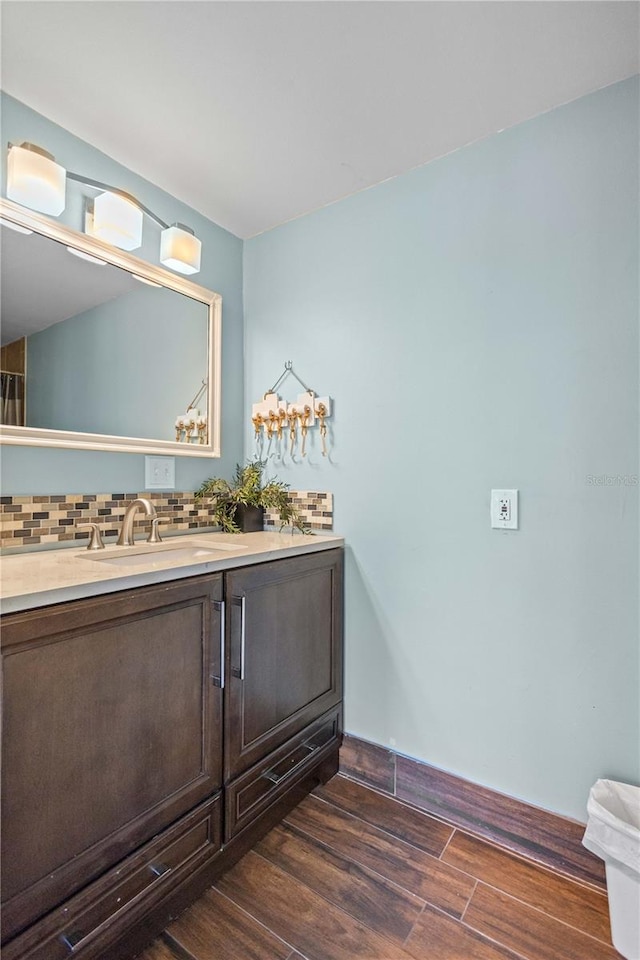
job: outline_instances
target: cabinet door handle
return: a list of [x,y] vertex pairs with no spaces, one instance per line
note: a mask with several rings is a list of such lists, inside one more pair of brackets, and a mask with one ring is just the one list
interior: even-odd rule
[[240,608],[240,667],[232,669],[232,674],[243,682],[245,678],[245,654],[246,632],[246,599],[244,595],[240,597],[232,597],[231,603]]
[[220,652],[220,674],[216,676],[212,665],[211,675],[211,679],[214,685],[221,688],[225,687],[225,659],[226,655],[225,628],[225,600],[211,602],[213,609],[219,612],[220,618],[219,648]]

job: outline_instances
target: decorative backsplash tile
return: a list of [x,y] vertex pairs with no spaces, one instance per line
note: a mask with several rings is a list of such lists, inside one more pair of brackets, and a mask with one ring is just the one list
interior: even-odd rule
[[[211,507],[203,501],[196,502],[192,492],[172,492],[165,492],[46,495],[0,497],[0,546],[5,548],[70,541],[81,541],[88,538],[89,531],[77,529],[77,525],[88,521],[97,522],[107,543],[117,537],[125,511],[133,499],[142,496],[151,500],[161,521],[160,532],[184,532],[214,527]],[[331,493],[301,492],[291,491],[290,496],[308,526],[317,530],[331,530],[333,522],[333,498]],[[265,522],[266,528],[279,528],[280,522],[276,513],[268,512]],[[141,516],[134,527],[147,529],[149,520]]]
[[[326,530],[331,530],[333,526],[333,494],[325,492],[290,491],[289,500],[298,510],[305,523],[313,529]],[[265,527],[280,527],[280,521],[277,511],[266,511],[265,520]]]

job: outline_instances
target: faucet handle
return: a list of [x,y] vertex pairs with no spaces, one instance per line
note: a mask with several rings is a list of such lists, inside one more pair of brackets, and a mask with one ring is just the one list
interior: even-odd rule
[[89,540],[87,547],[88,550],[97,550],[104,549],[104,545],[101,532],[98,524],[94,522],[84,522],[75,524],[77,529],[87,528],[91,529]]
[[160,522],[168,522],[168,519],[157,517],[159,516],[154,516],[151,521],[151,529],[146,543],[159,543],[163,541],[158,528]]

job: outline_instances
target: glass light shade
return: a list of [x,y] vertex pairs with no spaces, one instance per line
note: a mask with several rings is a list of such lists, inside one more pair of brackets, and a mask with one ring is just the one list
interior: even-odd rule
[[161,284],[151,280],[147,278],[134,273],[131,273],[132,278],[146,285],[156,288],[161,288],[162,286]]
[[93,203],[93,218],[92,235],[112,245],[125,250],[132,250],[140,247],[142,240],[143,214],[141,210],[134,201],[121,194],[106,192],[97,196]]
[[163,265],[183,274],[193,274],[199,272],[201,261],[201,242],[190,229],[180,224],[175,224],[162,231],[161,238],[160,260]]
[[8,156],[7,177],[7,197],[22,205],[45,214],[57,216],[64,210],[66,197],[66,170],[55,162],[54,157],[34,145],[25,143],[20,146],[10,145]]
[[69,253],[92,264],[99,265],[106,265],[108,261],[106,261],[70,246],[65,247]]
[[0,217],[0,225],[8,228],[18,233],[25,235],[33,235],[33,230],[26,228],[21,225],[5,219]]

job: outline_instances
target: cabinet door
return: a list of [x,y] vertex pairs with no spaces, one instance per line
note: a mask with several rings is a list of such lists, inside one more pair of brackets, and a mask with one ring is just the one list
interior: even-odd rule
[[225,695],[225,780],[229,781],[275,749],[341,700],[342,694],[342,630],[343,550],[331,550],[239,569],[227,574],[225,584],[229,646],[229,667]]
[[5,617],[2,635],[4,683],[2,812],[3,936],[12,935],[118,861],[221,787],[221,690],[211,678],[220,676],[222,575],[190,579]]

